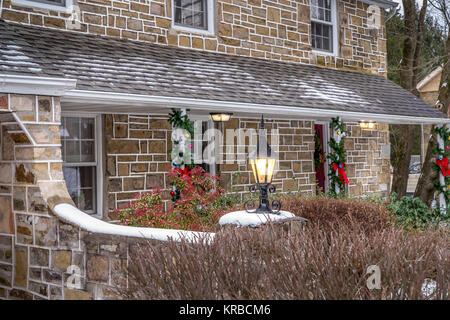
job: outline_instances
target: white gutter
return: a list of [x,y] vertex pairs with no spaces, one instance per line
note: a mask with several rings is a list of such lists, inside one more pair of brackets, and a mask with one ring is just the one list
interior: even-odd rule
[[61,102],[86,104],[111,105],[128,107],[131,106],[169,108],[189,108],[193,110],[200,110],[209,112],[218,111],[238,113],[272,114],[298,117],[319,118],[329,118],[338,116],[347,121],[371,120],[384,123],[407,124],[450,124],[450,118],[434,118],[381,114],[376,114],[360,112],[342,111],[323,109],[287,106],[281,105],[267,105],[251,103],[234,102],[213,100],[142,95],[136,94],[118,93],[102,92],[79,90],[70,90],[61,98]]
[[62,96],[69,90],[75,89],[77,81],[73,79],[59,78],[41,77],[17,75],[0,74],[0,92],[6,93],[27,94],[31,94],[53,96]]

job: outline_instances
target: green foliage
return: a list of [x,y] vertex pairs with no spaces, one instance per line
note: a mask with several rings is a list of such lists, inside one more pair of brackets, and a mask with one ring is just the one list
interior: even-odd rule
[[169,119],[168,121],[173,125],[171,126],[176,127],[184,129],[188,131],[193,137],[194,133],[194,123],[193,121],[189,119],[187,114],[182,115],[182,111],[172,108],[171,111],[172,111],[169,115]]
[[166,192],[159,188],[155,188],[149,192],[138,195],[134,201],[130,202],[128,206],[116,211],[121,222],[126,225],[134,226],[202,231],[214,231],[220,217],[224,213],[220,210],[225,210],[231,201],[219,200],[225,191],[215,185],[219,178],[208,174],[200,167],[198,166],[189,171],[184,171],[178,168],[172,168],[168,174],[168,181],[179,191],[179,197],[172,204],[166,194]]
[[[346,152],[344,146],[344,139],[342,139],[338,142],[331,136],[329,144],[331,150],[327,157],[330,161],[329,162],[329,168],[330,172],[329,177],[330,180],[329,195],[333,197],[341,197],[345,196],[345,186],[337,174],[332,165],[338,165],[343,164],[347,161]],[[331,119],[330,126],[331,130],[339,133],[337,134],[344,136],[347,132],[344,128],[343,122],[337,117]],[[340,191],[339,196],[336,192],[334,187],[339,186]]]
[[[444,144],[444,148],[440,148],[437,144],[433,149],[433,153],[442,159],[449,158],[450,154],[449,150],[450,148],[450,130],[444,126],[440,127],[434,127],[434,132],[443,139]],[[448,187],[450,184],[450,175],[444,176],[444,185],[441,185],[439,180],[434,181],[433,184],[434,187],[437,192],[444,195],[444,197],[447,207],[447,212],[449,212],[450,205],[449,200],[450,202],[450,191]],[[441,168],[433,161],[433,168],[441,173]]]
[[408,229],[424,229],[430,225],[437,225],[439,222],[449,220],[449,215],[440,215],[438,210],[430,210],[427,205],[420,200],[420,198],[415,198],[403,197],[399,200],[396,193],[392,193],[390,202],[386,204],[386,208],[392,213],[396,224],[400,225]]

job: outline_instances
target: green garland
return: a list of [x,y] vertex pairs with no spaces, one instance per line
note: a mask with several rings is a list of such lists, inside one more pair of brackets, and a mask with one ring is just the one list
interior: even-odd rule
[[[448,158],[450,157],[450,130],[444,126],[441,127],[435,127],[434,132],[443,140],[444,144],[444,148],[440,148],[438,144],[433,148],[433,153],[438,157],[434,160]],[[450,196],[450,175],[446,175],[448,176],[444,177],[445,185],[440,185],[439,179],[434,181],[433,185],[435,189],[439,194],[443,194],[446,204],[446,211],[449,212],[450,210],[450,206],[449,202]],[[433,169],[439,172],[439,176],[441,173],[441,167],[434,162],[432,163]]]
[[[329,162],[329,168],[330,172],[329,176],[330,182],[330,186],[328,191],[331,197],[344,196],[345,194],[345,185],[340,179],[333,167],[334,164],[339,165],[345,163],[347,159],[347,154],[344,148],[344,139],[340,139],[339,144],[334,137],[330,137],[329,145],[331,150],[327,157],[330,161]],[[342,135],[343,138],[347,132],[344,128],[343,122],[338,118],[332,118],[330,123],[331,133],[336,131],[338,135]],[[339,196],[336,192],[336,186],[338,186],[340,191]]]
[[181,168],[185,165],[189,165],[192,169],[193,165],[193,160],[191,154],[192,144],[187,145],[185,144],[183,151],[180,146],[182,141],[186,139],[194,137],[194,121],[190,120],[187,114],[183,115],[181,110],[179,110],[172,108],[168,120],[171,124],[173,128],[180,128],[185,130],[189,133],[187,137],[178,137],[178,139],[174,138],[172,140],[174,147],[175,148],[167,152],[172,155],[172,166]]

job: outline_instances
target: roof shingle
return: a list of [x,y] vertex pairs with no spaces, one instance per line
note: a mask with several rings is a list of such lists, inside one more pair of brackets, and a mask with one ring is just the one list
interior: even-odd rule
[[339,70],[322,68],[310,65],[267,60],[179,48],[141,42],[115,39],[66,31],[54,30],[8,23],[0,19],[0,72],[4,73],[77,79],[77,89],[93,91],[128,93],[159,96],[191,98],[271,105],[278,105],[344,111],[437,118],[442,118],[446,116],[409,92],[384,77]]

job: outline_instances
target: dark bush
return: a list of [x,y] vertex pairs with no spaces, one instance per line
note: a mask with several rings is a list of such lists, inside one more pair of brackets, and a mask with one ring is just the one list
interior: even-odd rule
[[[129,270],[129,288],[120,292],[126,299],[449,299],[450,271],[450,237],[448,229],[436,229],[417,232],[407,232],[389,225],[375,229],[378,222],[368,229],[360,228],[361,223],[348,216],[348,223],[328,223],[311,225],[288,236],[279,237],[271,225],[256,229],[247,228],[229,229],[217,234],[212,242],[202,239],[197,243],[184,242],[150,243],[138,247],[131,255]],[[368,278],[367,268],[372,265],[379,266],[381,273],[381,288],[369,290],[366,283]],[[429,280],[435,287],[428,293],[424,293],[424,286]]]
[[296,196],[286,196],[282,198],[283,210],[291,212],[298,216],[308,219],[311,225],[315,226],[322,229],[328,229],[342,224],[351,225],[355,227],[362,228],[367,232],[381,230],[391,225],[392,217],[386,209],[381,203],[372,202],[362,199],[339,199],[323,197],[318,197],[304,198]]

